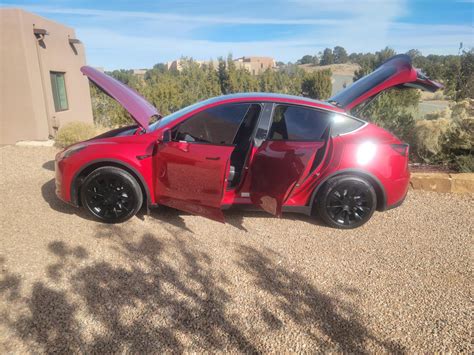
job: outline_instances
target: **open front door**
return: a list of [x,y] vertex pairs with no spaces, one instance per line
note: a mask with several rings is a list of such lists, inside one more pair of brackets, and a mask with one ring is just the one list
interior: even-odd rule
[[224,223],[224,217],[220,208],[228,170],[230,156],[234,148],[233,146],[206,144],[181,141],[160,142],[155,159],[155,164],[156,184],[155,189],[157,203],[219,221]]

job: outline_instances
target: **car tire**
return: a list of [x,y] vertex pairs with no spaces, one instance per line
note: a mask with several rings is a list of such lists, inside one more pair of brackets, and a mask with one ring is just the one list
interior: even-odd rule
[[362,177],[349,175],[342,175],[334,177],[327,181],[318,193],[316,199],[316,211],[322,220],[328,225],[335,228],[344,229],[350,229],[359,227],[364,224],[372,217],[377,205],[377,198],[374,188],[371,183]]
[[82,206],[95,218],[106,223],[121,223],[133,217],[140,209],[143,203],[143,193],[137,181],[131,174],[124,170],[116,167],[101,167],[91,172],[85,179],[80,190],[80,194]]

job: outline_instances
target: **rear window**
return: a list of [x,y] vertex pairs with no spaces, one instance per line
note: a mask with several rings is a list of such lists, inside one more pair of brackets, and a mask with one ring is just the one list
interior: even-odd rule
[[335,136],[351,132],[363,126],[365,122],[347,116],[336,114],[333,118],[331,129],[331,136]]
[[309,141],[321,140],[324,133],[329,126],[331,114],[317,110],[303,107],[288,105],[278,105],[275,109],[273,116],[273,120],[269,135],[269,140]]

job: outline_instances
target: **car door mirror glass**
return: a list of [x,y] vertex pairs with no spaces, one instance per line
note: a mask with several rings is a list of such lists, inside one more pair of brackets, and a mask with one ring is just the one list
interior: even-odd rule
[[164,130],[161,138],[160,141],[164,143],[170,142],[172,139],[172,134],[170,129],[165,129],[167,130]]

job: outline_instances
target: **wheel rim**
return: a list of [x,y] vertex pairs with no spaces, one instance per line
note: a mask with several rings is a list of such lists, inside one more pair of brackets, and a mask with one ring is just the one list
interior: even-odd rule
[[87,206],[93,214],[104,219],[118,219],[127,215],[133,211],[135,200],[132,188],[128,182],[119,176],[113,175],[101,175],[91,180],[86,189],[85,194]]
[[368,218],[372,210],[373,204],[372,198],[367,187],[352,182],[345,184],[341,184],[333,188],[328,196],[326,208],[329,215],[336,223],[343,225],[352,225],[360,223]]

